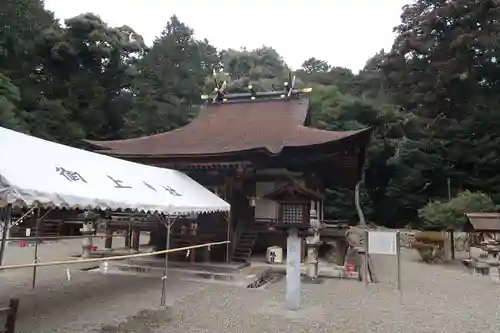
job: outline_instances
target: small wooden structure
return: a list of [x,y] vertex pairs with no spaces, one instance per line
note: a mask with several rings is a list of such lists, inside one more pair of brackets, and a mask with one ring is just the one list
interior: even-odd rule
[[317,192],[309,189],[299,182],[296,181],[292,181],[287,184],[262,196],[278,203],[278,224],[290,224],[299,223],[309,225],[310,216],[309,215],[311,208],[315,209],[320,206],[322,201],[324,200],[324,196]]
[[497,239],[497,234],[500,233],[500,213],[493,212],[489,213],[466,213],[467,221],[464,227],[463,231],[469,233],[469,246],[473,245],[477,245],[484,241],[486,237],[493,239]]
[[[291,181],[283,186],[264,195],[263,197],[274,201],[278,203],[278,216],[277,221],[274,226],[276,230],[289,228],[299,225],[298,229],[304,229],[306,230],[310,228],[310,213],[311,209],[316,209],[320,206],[324,199],[324,196],[317,192],[309,189],[299,182],[295,181]],[[305,261],[306,248],[305,240],[303,237],[301,245],[301,261]]]
[[493,212],[489,213],[466,213],[467,218],[467,222],[464,228],[464,232],[475,232],[496,233],[500,233],[500,213]]

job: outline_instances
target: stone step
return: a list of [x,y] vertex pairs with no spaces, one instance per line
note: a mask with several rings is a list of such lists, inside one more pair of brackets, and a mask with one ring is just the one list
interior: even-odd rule
[[252,251],[252,249],[241,249],[237,248],[235,251],[234,255],[250,255]]
[[232,259],[238,261],[248,261],[249,257],[250,259],[250,254],[246,255],[233,255]]

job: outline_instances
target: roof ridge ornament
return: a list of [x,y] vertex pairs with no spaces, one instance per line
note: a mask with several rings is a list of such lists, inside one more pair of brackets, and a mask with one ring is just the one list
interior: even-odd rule
[[296,81],[296,76],[289,70],[288,81],[284,81],[284,89],[280,91],[275,91],[273,85],[273,91],[257,92],[252,84],[247,85],[249,92],[247,93],[226,93],[227,81],[221,81],[217,80],[217,74],[214,69],[213,73],[215,85],[214,92],[216,93],[212,96],[206,95],[201,95],[201,100],[209,104],[222,104],[229,103],[258,101],[269,100],[279,100],[295,98],[295,99],[299,99],[303,93],[311,93],[312,88],[295,89]]
[[227,86],[227,81],[218,81],[217,78],[217,74],[214,68],[213,73],[213,74],[215,86],[214,90],[215,94],[212,101],[214,103],[218,102],[222,102],[224,101],[224,97],[226,93],[225,90]]

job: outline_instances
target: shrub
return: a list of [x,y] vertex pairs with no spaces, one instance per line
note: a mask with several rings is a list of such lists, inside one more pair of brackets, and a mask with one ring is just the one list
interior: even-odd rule
[[446,202],[434,201],[429,203],[419,210],[419,216],[423,221],[426,226],[447,229],[460,229],[465,225],[466,221],[465,213],[472,212],[492,212],[497,210],[497,208],[490,197],[483,193],[477,192],[464,191],[450,201]]

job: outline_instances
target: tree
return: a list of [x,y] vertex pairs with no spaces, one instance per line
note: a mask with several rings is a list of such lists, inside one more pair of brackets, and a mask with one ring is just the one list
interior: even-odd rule
[[466,222],[466,218],[465,214],[471,212],[477,213],[480,212],[494,212],[498,209],[490,197],[480,192],[476,192],[464,191],[450,201],[448,202],[444,202],[436,201],[428,203],[426,206],[419,210],[419,215],[427,226],[449,229],[462,230],[462,229]]
[[331,70],[331,66],[326,61],[317,59],[313,57],[311,57],[303,63],[301,67],[305,72],[310,74],[313,73],[325,73],[330,71]]
[[21,101],[21,96],[19,88],[13,84],[11,80],[6,76],[0,73],[0,126],[6,127],[14,130],[21,131],[26,131],[25,125],[22,121],[22,117],[19,113],[16,104]]
[[412,111],[433,119],[441,115],[456,119],[463,119],[476,110],[488,107],[488,102],[498,94],[500,85],[500,69],[496,57],[500,49],[497,42],[500,33],[499,14],[498,10],[500,5],[496,0],[477,1],[473,0],[417,0],[413,4],[405,6],[401,17],[403,22],[395,29],[398,35],[383,67],[389,87],[397,102],[408,111]]
[[[220,80],[227,81],[227,91],[232,92],[248,92],[248,86],[251,85],[257,91],[275,91],[284,89],[284,83],[288,81],[290,71],[283,59],[273,48],[264,46],[263,47],[249,51],[245,49],[239,50],[230,49],[221,51],[221,71],[215,76]],[[206,78],[205,91],[212,91],[215,87],[213,75]],[[300,80],[296,80],[295,87],[299,87],[301,84]]]
[[39,0],[10,0],[0,2],[0,70],[16,82],[24,77],[29,77],[28,73],[32,73],[39,64],[39,59],[34,49],[36,44],[42,36],[43,31],[52,27],[55,22],[53,15],[44,9],[43,1]]
[[136,96],[136,106],[132,112],[127,115],[128,135],[135,135],[148,134],[166,131],[179,126],[185,124],[196,110],[196,105],[199,105],[205,78],[215,69],[219,67],[219,55],[216,49],[206,40],[195,40],[193,30],[173,16],[167,24],[164,30],[149,51],[140,61],[139,67],[141,74],[136,81],[135,90]]
[[138,73],[137,68],[137,57],[142,55],[145,47],[142,37],[129,27],[110,27],[97,16],[88,12],[65,21],[66,27],[54,29],[46,34],[44,43],[39,46],[39,52],[43,55],[45,60],[41,74],[48,79],[44,82],[45,96],[51,99],[61,101],[63,106],[68,112],[69,120],[74,120],[74,126],[82,129],[75,133],[74,140],[83,139],[75,134],[80,133],[88,138],[101,139],[111,139],[119,137],[122,129],[124,112],[121,101],[132,86],[134,79]]
[[0,125],[23,132],[29,132],[28,122],[30,115],[25,109],[26,104],[37,104],[41,96],[39,73],[43,60],[36,51],[36,46],[43,38],[44,31],[51,28],[55,23],[53,15],[44,9],[42,1],[38,0],[13,0],[0,2],[0,104]]
[[[411,158],[399,165],[414,174],[421,166],[428,165],[420,175],[425,178],[426,192],[422,199],[445,197],[446,179],[450,179],[453,193],[466,189],[483,192],[497,199],[500,188],[500,179],[494,171],[500,163],[500,151],[496,143],[500,142],[500,137],[494,128],[498,121],[498,96],[500,85],[500,67],[496,59],[499,49],[497,41],[500,32],[499,15],[500,4],[493,0],[477,1],[465,0],[442,1],[438,0],[419,0],[412,4],[404,7],[401,24],[395,29],[398,35],[391,50],[380,63],[388,93],[402,106],[405,113],[419,119],[421,131],[415,131],[413,139],[414,155],[427,160],[427,163],[415,163]],[[405,190],[402,181],[393,185],[394,193],[415,193],[411,187]]]

